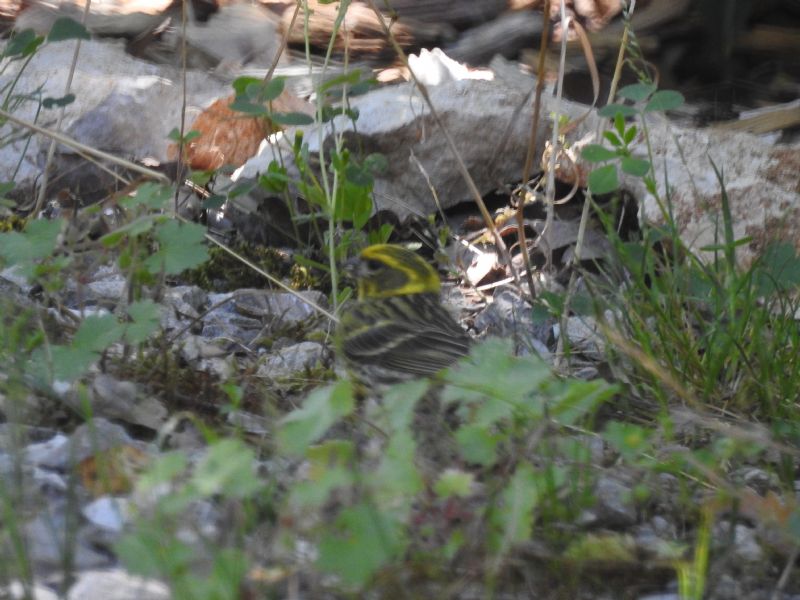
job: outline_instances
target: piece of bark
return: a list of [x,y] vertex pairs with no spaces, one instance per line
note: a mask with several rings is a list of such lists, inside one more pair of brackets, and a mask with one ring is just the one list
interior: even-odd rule
[[[390,0],[388,3],[400,19],[413,19],[421,22],[445,24],[461,27],[486,22],[496,17],[506,10],[509,0],[460,0],[456,2],[449,0]],[[376,6],[389,14],[382,0],[376,0]]]
[[771,55],[782,54],[788,57],[797,57],[800,52],[800,36],[796,27],[786,27],[766,25],[758,25],[737,37],[735,46],[737,50],[746,52],[763,53]]
[[543,17],[539,11],[528,10],[508,12],[493,20],[463,32],[457,42],[446,48],[446,54],[455,60],[474,65],[487,63],[497,54],[510,58],[518,54],[521,49],[534,45],[541,35],[543,24]]
[[[365,54],[376,55],[388,50],[390,47],[377,16],[371,8],[359,3],[354,3],[349,6],[345,17],[337,33],[333,49],[342,53],[346,48],[352,55],[361,55]],[[309,20],[309,43],[314,47],[327,47],[338,15],[338,4],[323,5],[315,4]],[[414,41],[414,34],[405,24],[393,23],[391,30],[396,39],[401,46],[408,46]],[[298,45],[305,43],[305,24],[303,18],[298,18],[288,34],[288,43]],[[285,9],[281,19],[284,32],[288,29],[295,9]]]
[[744,112],[739,115],[739,119],[715,124],[714,128],[719,130],[738,131],[744,131],[754,134],[761,134],[793,127],[800,125],[800,99],[792,102],[762,108]]
[[[376,7],[387,17],[398,18],[402,21],[410,20],[424,26],[443,26],[466,27],[493,19],[507,9],[511,0],[461,0],[457,3],[450,0],[375,0]],[[276,13],[283,14],[287,9],[293,12],[296,5],[296,0],[259,0],[260,3]],[[309,7],[313,12],[322,6],[315,0],[309,0]],[[369,5],[365,0],[356,0],[353,4]]]
[[[135,37],[159,24],[173,3],[172,0],[141,0],[137,1],[113,0],[114,1],[92,3],[86,21],[86,27],[90,32],[100,35]],[[15,27],[17,31],[32,29],[41,35],[47,34],[58,18],[67,17],[82,23],[85,3],[83,0],[61,0],[54,2],[46,2],[36,0],[31,2],[23,2],[21,11],[17,17]]]
[[0,3],[0,24],[2,24],[3,29],[14,22],[23,7],[23,3],[22,0],[2,0]]

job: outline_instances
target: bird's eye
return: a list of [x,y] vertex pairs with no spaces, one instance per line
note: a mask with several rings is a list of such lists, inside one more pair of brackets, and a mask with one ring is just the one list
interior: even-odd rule
[[371,259],[366,261],[366,267],[368,271],[373,272],[380,270],[383,266],[381,262],[377,260]]

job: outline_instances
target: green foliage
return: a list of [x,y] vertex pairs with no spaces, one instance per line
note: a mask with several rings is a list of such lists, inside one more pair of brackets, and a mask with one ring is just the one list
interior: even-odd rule
[[80,23],[68,17],[59,17],[53,24],[47,38],[47,42],[57,42],[76,39],[90,40],[91,36],[88,30]]
[[[745,412],[781,420],[788,416],[789,406],[786,399],[800,392],[800,360],[794,349],[800,341],[800,328],[793,315],[800,307],[796,294],[800,261],[793,249],[784,244],[768,247],[764,254],[745,270],[738,269],[734,250],[742,242],[734,239],[730,228],[723,243],[704,249],[713,254],[710,260],[689,254],[674,232],[667,245],[653,243],[647,234],[644,244],[616,242],[620,263],[631,276],[631,285],[613,290],[602,289],[609,301],[600,304],[620,308],[611,331],[619,331],[659,368],[643,365],[636,367],[633,379],[642,394],[667,401],[666,389],[708,405],[735,407]],[[657,249],[665,247],[677,248],[665,254]]]
[[[150,300],[136,300],[141,294],[141,286],[166,274],[177,274],[206,260],[207,252],[204,244],[205,228],[195,224],[183,224],[169,218],[162,211],[172,197],[171,189],[153,184],[143,184],[131,198],[119,200],[118,206],[123,217],[123,224],[100,239],[94,251],[99,254],[102,248],[117,250],[119,264],[133,286],[130,296],[134,298],[119,315],[91,314],[82,319],[70,339],[56,342],[42,324],[34,342],[25,348],[24,370],[41,385],[50,386],[54,380],[73,382],[78,380],[117,342],[133,345],[143,344],[159,328],[160,308]],[[53,293],[62,287],[66,279],[73,276],[75,267],[68,236],[63,235],[68,225],[63,219],[38,219],[28,221],[22,231],[0,232],[0,265],[13,267],[16,273],[41,286],[45,293]]]
[[304,452],[310,444],[318,440],[334,422],[352,412],[354,405],[351,383],[345,379],[333,385],[316,390],[306,398],[303,408],[294,411],[285,417],[281,422],[278,436],[278,442],[281,448],[289,454],[298,454]]
[[637,138],[639,130],[635,124],[626,125],[626,118],[638,117],[648,112],[662,112],[678,108],[683,102],[682,94],[674,91],[657,91],[654,85],[647,83],[638,83],[624,87],[618,92],[618,96],[634,102],[635,106],[619,104],[610,104],[599,111],[599,115],[613,118],[613,129],[604,131],[603,137],[613,148],[608,148],[598,144],[590,144],[583,148],[582,157],[585,161],[592,163],[602,163],[611,161],[615,163],[596,168],[590,173],[588,181],[590,191],[595,195],[609,194],[619,188],[617,165],[626,173],[635,177],[645,177],[651,172],[650,161],[634,157],[631,145]]
[[3,58],[25,58],[34,54],[39,47],[46,39],[42,36],[38,36],[32,29],[28,29],[16,33],[11,40],[6,46],[2,54]]
[[506,487],[500,495],[499,502],[489,513],[490,533],[488,543],[491,550],[501,556],[507,554],[513,545],[527,541],[531,536],[533,527],[534,511],[538,503],[539,489],[537,482],[538,476],[530,464],[522,463],[515,471]]
[[448,469],[443,472],[434,485],[434,490],[439,497],[446,498],[453,496],[466,497],[470,494],[474,478],[474,474],[454,469]]
[[583,382],[578,381],[562,382],[554,380],[549,366],[537,358],[514,356],[507,341],[500,339],[489,339],[480,346],[481,350],[473,353],[450,372],[447,378],[448,383],[443,392],[443,401],[458,403],[461,415],[470,426],[470,432],[487,431],[500,420],[520,416],[531,419],[541,419],[546,415],[564,425],[572,425],[614,394],[614,389],[599,381]]
[[[714,243],[693,253],[683,243],[667,196],[659,195],[651,166],[652,154],[648,161],[634,156],[632,145],[642,135],[649,152],[646,113],[675,110],[684,100],[678,92],[659,90],[643,76],[642,82],[622,88],[617,97],[629,104],[610,104],[599,112],[613,121],[610,130],[603,134],[603,143],[583,148],[583,160],[600,165],[589,175],[589,188],[593,195],[615,192],[619,186],[619,170],[642,179],[661,209],[664,225],[644,228],[641,240],[621,241],[610,219],[599,211],[615,250],[604,272],[598,277],[587,273],[595,316],[605,340],[609,366],[617,380],[626,383],[623,397],[631,398],[631,406],[646,405],[645,419],[653,423],[614,421],[606,423],[603,438],[628,468],[634,468],[647,481],[668,472],[681,489],[673,500],[683,507],[695,527],[693,559],[673,559],[682,598],[702,598],[706,594],[714,514],[708,503],[700,512],[696,503],[699,486],[708,486],[723,504],[736,495],[739,483],[729,479],[739,465],[751,466],[766,449],[778,457],[763,465],[792,493],[796,476],[796,458],[784,452],[800,443],[800,432],[794,400],[800,396],[800,323],[796,317],[800,312],[800,258],[791,244],[779,243],[768,246],[751,264],[743,267],[737,260],[737,249],[751,242],[749,238],[737,239],[722,167],[711,163],[720,185],[720,209]],[[695,417],[695,429],[677,426],[674,409],[677,403],[687,406],[683,419]],[[725,414],[726,428],[708,427],[707,414]],[[771,432],[755,437],[746,434],[755,419]],[[545,304],[563,313],[562,300],[544,295]],[[646,484],[632,492],[645,500],[651,493]]]
[[317,565],[322,571],[337,575],[347,587],[360,588],[367,584],[378,569],[402,555],[407,543],[403,535],[403,526],[391,512],[379,512],[375,507],[361,503],[342,510],[330,528],[321,535]]
[[[421,380],[395,385],[385,391],[381,405],[371,407],[362,417],[370,426],[364,431],[353,415],[355,404],[348,381],[313,392],[301,407],[282,418],[277,437],[280,450],[295,456],[303,455],[308,463],[303,476],[290,487],[282,511],[286,531],[282,536],[292,548],[296,539],[316,540],[319,551],[316,568],[336,575],[346,588],[359,589],[373,586],[380,574],[402,569],[402,562],[415,559],[425,534],[414,524],[434,510],[433,505],[451,500],[471,502],[482,486],[496,491],[487,503],[476,505],[476,518],[490,533],[484,541],[476,541],[492,558],[495,569],[518,544],[530,539],[543,502],[552,506],[566,491],[570,468],[536,464],[529,458],[537,453],[536,445],[523,450],[531,433],[547,423],[557,426],[581,423],[615,393],[615,388],[603,383],[560,380],[537,357],[514,357],[506,341],[493,340],[477,345],[471,355],[443,376],[443,387],[432,387],[429,381]],[[426,415],[435,425],[435,443],[420,438],[417,413],[435,397],[441,399],[440,411],[452,405],[460,423],[453,432],[433,414]],[[438,465],[433,473],[419,467],[427,460],[421,456],[452,434],[457,463]],[[424,553],[426,564],[441,561],[442,566],[468,540],[467,532],[458,528],[449,531],[441,552]],[[348,439],[381,432],[380,448],[362,456]],[[448,531],[449,524],[434,520],[426,527]],[[342,440],[335,435],[345,427],[357,430]],[[436,498],[428,497],[429,486],[436,492]],[[313,518],[315,512],[326,516]]]
[[[294,181],[289,177],[286,167],[278,160],[272,161],[258,179],[258,185],[268,193],[283,196],[295,229],[295,238],[299,239],[298,227],[310,224],[310,232],[317,246],[325,248],[328,256],[327,264],[318,261],[314,267],[331,274],[333,304],[338,304],[340,292],[335,264],[367,243],[386,242],[392,226],[384,225],[377,231],[362,234],[373,211],[374,174],[386,169],[386,160],[382,155],[372,154],[362,158],[345,146],[343,133],[335,133],[333,147],[320,149],[319,156],[313,156],[301,130],[297,130],[292,146],[294,163],[299,175]],[[285,80],[279,76],[267,81],[251,77],[241,77],[234,81],[235,99],[229,107],[246,115],[264,118],[279,126],[299,126],[315,124],[318,128],[337,118],[356,122],[358,113],[350,107],[347,99],[354,94],[363,92],[375,84],[374,80],[365,78],[360,69],[354,69],[321,83],[316,88],[319,108],[314,118],[302,113],[280,113],[272,110],[272,103],[284,91]],[[289,193],[294,186],[310,207],[300,211]],[[341,3],[337,28],[347,8],[347,3]],[[231,189],[227,198],[234,198],[240,191]]]
[[711,531],[713,520],[711,511],[705,510],[702,521],[698,530],[698,538],[695,545],[693,560],[676,560],[676,570],[678,574],[680,598],[688,600],[700,600],[705,597],[706,581],[710,549]]
[[[118,327],[116,318],[110,315],[103,316],[89,316],[81,324],[75,335],[71,345],[50,345],[49,352],[53,379],[71,381],[83,375],[94,362],[98,360],[105,349],[122,337],[122,328]],[[42,353],[34,354],[34,360],[47,363],[46,356]]]
[[189,131],[182,136],[178,128],[173,128],[170,132],[167,137],[171,140],[179,144],[184,146],[201,135],[200,131],[194,130]]
[[[197,285],[204,289],[219,292],[230,291],[243,288],[257,288],[263,285],[264,279],[262,275],[252,269],[230,253],[217,246],[213,246],[208,249],[208,260],[194,268],[185,272],[183,276],[187,282]],[[288,265],[282,257],[280,252],[272,248],[242,242],[229,246],[236,254],[245,258],[263,270],[280,277],[286,277],[291,275],[293,266]]]
[[134,295],[138,295],[139,286],[154,282],[157,275],[175,275],[204,263],[209,257],[205,241],[206,230],[204,226],[193,223],[182,223],[168,217],[163,211],[167,209],[173,193],[169,187],[152,183],[145,183],[130,197],[120,200],[118,205],[124,213],[126,223],[99,239],[102,246],[119,250],[119,264],[122,270],[129,273],[134,286]]
[[152,272],[162,272],[166,274],[178,274],[185,270],[196,266],[204,262],[209,257],[204,241],[206,230],[204,226],[193,223],[182,223],[172,220],[167,220],[158,226],[154,236],[158,242],[159,250],[145,260],[144,265]]
[[[213,498],[225,500],[247,501],[264,493],[264,483],[255,476],[255,457],[253,451],[238,439],[223,439],[211,444],[203,458],[191,470],[190,476],[186,478],[187,458],[179,452],[163,455],[138,482],[141,494],[169,486],[173,489],[170,494],[160,496],[150,512],[137,520],[134,528],[116,544],[115,549],[122,562],[132,572],[143,576],[160,578],[169,583],[175,597],[214,600],[228,598],[232,600],[240,597],[240,587],[244,580],[248,564],[242,547],[220,543],[199,545],[183,542],[178,534],[182,514],[191,514],[197,503]],[[199,577],[192,568],[200,560],[210,561],[211,567],[206,577]],[[224,539],[227,532],[221,531],[219,536]]]
[[58,237],[64,227],[64,221],[60,219],[50,221],[44,220],[29,221],[22,232],[13,231],[0,234],[0,257],[8,265],[14,265],[21,275],[28,278],[32,278],[45,270],[39,267],[44,263],[51,263],[54,259],[53,254],[58,241]]

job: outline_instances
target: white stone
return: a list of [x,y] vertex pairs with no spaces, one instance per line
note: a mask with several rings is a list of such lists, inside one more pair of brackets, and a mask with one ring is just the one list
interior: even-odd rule
[[258,367],[257,376],[274,379],[278,379],[290,377],[300,372],[313,368],[321,363],[324,352],[324,347],[316,342],[305,341],[282,349],[278,352],[267,356],[263,363]]
[[[718,244],[724,239],[721,206],[721,187],[713,168],[712,161],[723,174],[732,216],[733,233],[736,240],[752,235],[754,243],[737,248],[738,259],[748,262],[774,235],[798,245],[796,233],[800,220],[800,145],[783,146],[773,144],[755,135],[711,129],[691,129],[678,126],[654,117],[649,123],[649,133],[655,169],[657,189],[662,199],[667,197],[668,184],[674,212],[674,217],[684,243],[694,250]],[[664,218],[656,200],[646,189],[642,179],[627,177],[625,183],[642,202],[639,216],[648,222],[663,223]],[[646,158],[646,147],[643,139],[638,145],[640,157]],[[702,259],[713,260],[714,252],[698,252]]]
[[76,582],[69,591],[66,600],[86,600],[93,598],[107,600],[168,600],[170,596],[169,589],[164,583],[154,580],[137,577],[119,569],[113,570],[96,570],[80,573]]
[[125,498],[120,498],[107,496],[103,496],[84,506],[81,512],[88,521],[99,527],[116,533],[121,532],[126,522],[128,521],[130,512],[129,507],[129,501]]

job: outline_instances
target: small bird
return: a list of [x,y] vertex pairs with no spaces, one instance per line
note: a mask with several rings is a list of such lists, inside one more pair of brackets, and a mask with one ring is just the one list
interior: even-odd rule
[[344,306],[337,332],[339,352],[350,369],[363,384],[393,383],[410,379],[429,376],[450,365],[469,352],[470,338],[440,302],[441,283],[437,273],[428,263],[415,253],[401,246],[388,244],[368,246],[357,258],[353,274],[357,283],[357,299]]

